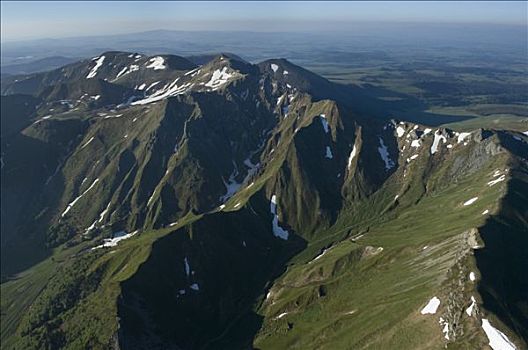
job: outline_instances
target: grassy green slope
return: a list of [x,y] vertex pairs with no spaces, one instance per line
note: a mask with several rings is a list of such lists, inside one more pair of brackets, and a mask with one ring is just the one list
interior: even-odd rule
[[[341,232],[345,233],[350,224],[352,237],[336,243],[318,259],[311,260],[328,241],[309,243],[308,247],[288,270],[273,286],[271,296],[262,305],[258,312],[265,317],[264,324],[255,341],[255,346],[260,349],[293,348],[319,348],[420,349],[443,348],[445,343],[438,316],[449,321],[450,348],[478,348],[488,343],[475,316],[469,317],[463,312],[473,294],[481,304],[483,299],[478,296],[477,286],[468,280],[470,270],[478,272],[472,246],[482,243],[475,232],[485,226],[489,215],[498,216],[503,210],[496,198],[504,197],[507,185],[503,182],[490,187],[487,183],[496,167],[508,164],[508,157],[503,155],[491,161],[479,171],[452,185],[436,191],[418,201],[401,209],[397,207],[385,216],[375,218],[375,211],[371,212],[371,219],[364,222],[368,227],[368,232],[354,230],[356,213],[343,214]],[[421,315],[419,311],[433,295],[439,297],[442,302],[436,315]],[[378,206],[372,202],[392,201],[379,193],[363,204],[365,209]],[[517,296],[517,325],[527,316],[521,306],[524,298]],[[501,271],[518,283],[523,283],[516,271]],[[476,195],[480,198],[473,204],[466,207],[462,204]],[[504,331],[520,344],[526,344],[511,332]],[[509,300],[502,291],[494,298],[501,300]],[[335,233],[331,230],[318,235],[335,237]],[[492,314],[490,318],[505,329],[504,325]],[[507,243],[514,246],[522,241],[517,238]],[[490,313],[482,307],[479,317]],[[517,263],[527,263],[517,254]],[[495,254],[505,254],[498,248],[494,247]],[[407,201],[404,195],[399,201]],[[311,249],[312,244],[320,249]],[[481,215],[487,209],[489,214]]]

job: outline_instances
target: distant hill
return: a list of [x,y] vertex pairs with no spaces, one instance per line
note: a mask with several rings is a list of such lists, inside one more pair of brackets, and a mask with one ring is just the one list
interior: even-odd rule
[[18,64],[4,65],[1,67],[2,75],[6,74],[11,75],[29,74],[33,73],[46,71],[54,69],[79,60],[79,58],[75,58],[59,56],[53,56],[32,61]]

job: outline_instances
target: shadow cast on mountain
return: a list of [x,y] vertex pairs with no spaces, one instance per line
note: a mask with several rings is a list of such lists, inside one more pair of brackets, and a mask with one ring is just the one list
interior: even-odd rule
[[271,229],[271,216],[268,202],[264,200],[263,194],[259,193],[241,210],[233,212],[220,212],[204,216],[201,220],[177,230],[154,243],[150,256],[133,277],[121,284],[122,293],[118,303],[120,326],[118,337],[120,349],[251,349],[253,339],[261,326],[263,318],[254,311],[255,306],[261,300],[269,283],[285,272],[287,260],[306,247],[306,242],[298,236],[293,234],[285,241],[273,236]]
[[482,275],[478,288],[483,300],[484,308],[494,313],[503,322],[520,336],[526,346],[528,342],[528,317],[525,306],[528,302],[528,279],[526,279],[526,268],[528,264],[528,254],[525,248],[528,243],[528,231],[526,225],[526,215],[528,208],[526,197],[528,190],[527,182],[520,180],[515,176],[528,177],[528,172],[524,171],[514,175],[508,185],[508,193],[498,214],[489,218],[484,226],[480,228],[480,235],[485,244],[484,248],[475,251],[476,264]]

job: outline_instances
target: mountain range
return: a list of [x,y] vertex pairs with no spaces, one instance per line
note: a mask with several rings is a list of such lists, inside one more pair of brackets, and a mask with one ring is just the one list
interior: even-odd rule
[[496,129],[455,130],[396,120],[387,113],[383,103],[354,86],[335,83],[281,58],[252,64],[232,54],[185,57],[111,51],[49,71],[1,78],[1,195],[2,349],[424,349],[522,349],[528,347],[528,251],[528,132]]

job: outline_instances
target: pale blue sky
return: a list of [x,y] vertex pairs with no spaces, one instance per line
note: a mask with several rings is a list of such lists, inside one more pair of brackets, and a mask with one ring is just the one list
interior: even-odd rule
[[522,25],[526,26],[528,21],[528,1],[511,2],[502,1],[492,2],[478,2],[474,1],[460,2],[447,1],[407,2],[392,1],[380,2],[277,2],[270,1],[252,2],[163,2],[145,1],[89,2],[71,1],[47,2],[43,1],[31,2],[17,2],[1,1],[1,29],[2,39],[7,41],[29,39],[125,33],[158,29],[191,30],[223,30],[280,31],[339,30],[345,24],[363,22],[413,22],[436,23],[480,23]]

